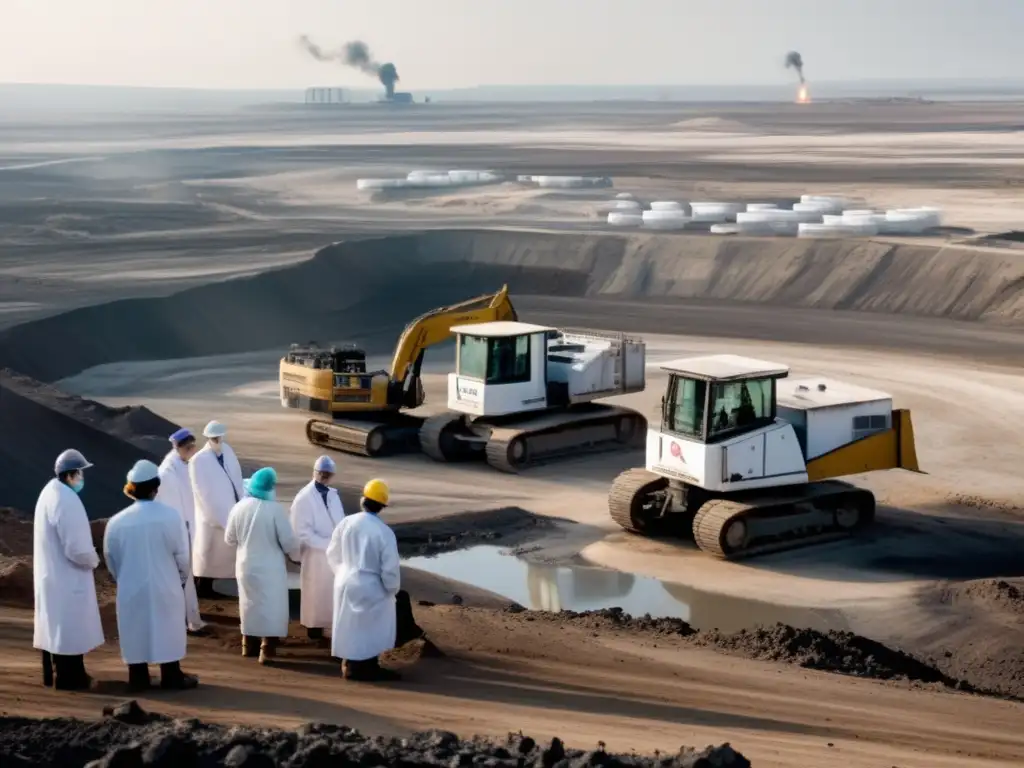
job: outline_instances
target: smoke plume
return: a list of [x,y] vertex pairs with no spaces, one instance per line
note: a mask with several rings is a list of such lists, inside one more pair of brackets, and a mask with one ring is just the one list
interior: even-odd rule
[[801,54],[796,51],[790,51],[786,57],[785,64],[787,69],[791,68],[795,69],[800,79],[801,84],[805,84],[805,80],[803,71],[804,63]]
[[394,63],[378,63],[374,58],[367,44],[359,40],[349,41],[339,50],[334,52],[326,51],[310,40],[309,36],[303,35],[299,41],[302,47],[315,59],[322,62],[338,62],[357,69],[365,74],[376,77],[384,85],[388,99],[393,97],[395,84],[400,79]]

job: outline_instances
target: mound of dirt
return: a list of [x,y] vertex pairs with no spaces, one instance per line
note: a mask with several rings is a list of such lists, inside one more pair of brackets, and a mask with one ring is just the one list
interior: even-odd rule
[[9,508],[0,508],[0,556],[13,557],[31,555],[33,551],[33,521],[31,515]]
[[578,612],[565,610],[555,613],[539,611],[530,611],[515,602],[505,607],[506,613],[517,614],[526,614],[525,619],[532,621],[539,620],[570,624],[584,629],[596,631],[618,629],[659,636],[690,637],[698,632],[682,619],[668,617],[654,618],[649,614],[637,618],[616,607],[591,611]]
[[1017,615],[1024,616],[1024,580],[1017,579],[1012,582],[1005,580],[985,580],[968,583],[963,588],[963,593],[973,599]]
[[[94,466],[89,470],[82,498],[90,517],[107,517],[128,504],[122,492],[126,472],[139,459],[145,458],[159,462],[168,445],[167,436],[177,429],[176,425],[142,407],[110,408],[99,403],[63,393],[53,387],[4,369],[0,374],[0,420],[6,438],[0,446],[0,503],[22,510],[33,510],[41,488],[53,477],[53,462],[62,451],[72,447],[81,451]],[[5,534],[0,534],[0,541],[5,541]]]
[[67,718],[40,720],[24,718],[0,718],[0,763],[11,768],[79,768],[97,759],[97,767],[145,765],[166,768],[206,765],[301,768],[332,765],[399,765],[411,768],[422,766],[468,766],[475,765],[549,768],[575,766],[658,766],[662,768],[749,768],[751,762],[727,744],[698,750],[683,746],[675,756],[614,755],[599,749],[589,752],[568,748],[557,738],[544,745],[522,734],[510,734],[504,742],[475,737],[466,741],[451,733],[438,731],[419,733],[406,738],[369,737],[342,725],[308,724],[293,731],[235,728],[206,724],[194,719],[176,720],[146,712],[132,700],[106,710],[103,721],[89,722]]
[[929,683],[937,683],[962,690],[974,690],[969,684],[948,677],[937,669],[903,652],[850,632],[833,630],[825,633],[808,629],[799,629],[778,623],[773,627],[760,627],[731,634],[709,631],[699,633],[693,640],[699,645],[738,653],[749,658],[794,663],[807,668],[861,677]]
[[25,558],[0,557],[0,604],[16,607],[30,607],[34,605],[34,587],[33,572],[30,562]]
[[430,555],[468,547],[477,544],[499,540],[509,546],[537,535],[541,531],[556,524],[554,518],[540,517],[518,507],[503,507],[498,509],[469,512],[423,522],[404,522],[393,525],[401,556],[406,557]]
[[[873,241],[868,239],[815,241],[786,238],[719,238],[702,235],[552,233],[465,230],[350,240],[324,248],[312,259],[288,267],[193,288],[168,297],[121,300],[32,321],[0,332],[0,364],[45,381],[56,381],[100,364],[249,352],[299,341],[358,341],[373,351],[388,349],[413,315],[509,285],[513,296],[600,297],[644,301],[707,300],[758,303],[799,308],[835,309],[1006,322],[1024,322],[1024,263],[1011,252],[1004,256],[987,249]],[[53,355],[52,340],[68,333],[74,328],[76,343]]]

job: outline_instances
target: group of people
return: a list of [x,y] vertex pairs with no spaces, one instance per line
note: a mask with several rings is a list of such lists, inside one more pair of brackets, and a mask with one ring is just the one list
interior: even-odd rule
[[[378,478],[365,483],[358,513],[346,515],[338,490],[331,486],[337,466],[329,456],[320,456],[314,464],[312,480],[295,495],[289,512],[276,500],[277,474],[272,467],[261,468],[245,481],[236,454],[225,440],[225,425],[212,420],[202,432],[207,444],[201,448],[190,430],[182,428],[169,437],[172,447],[160,465],[141,459],[128,471],[124,493],[134,502],[108,520],[103,539],[103,558],[117,588],[116,609],[121,655],[129,670],[129,686],[136,692],[151,687],[150,664],[160,665],[160,687],[186,690],[198,686],[198,678],[181,670],[189,634],[205,634],[198,598],[215,595],[213,580],[234,579],[237,584],[243,656],[273,664],[280,639],[287,637],[290,617],[288,559],[300,565],[300,621],[311,639],[330,648],[347,679],[374,681],[397,679],[399,674],[380,665],[379,655],[424,633],[414,622],[408,594],[400,590],[399,556],[395,534],[378,516],[390,503],[389,487]],[[34,547],[35,611],[34,647],[42,652],[44,683],[65,691],[91,687],[83,656],[104,643],[93,572],[101,562],[82,500],[86,470],[92,466],[78,450],[68,449],[55,460],[54,477],[41,492],[35,510]]]

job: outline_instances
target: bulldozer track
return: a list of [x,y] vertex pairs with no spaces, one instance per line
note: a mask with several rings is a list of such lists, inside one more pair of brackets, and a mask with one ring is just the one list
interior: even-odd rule
[[666,479],[641,467],[624,471],[614,481],[609,496],[609,513],[613,520],[625,530],[634,533],[643,533],[651,526],[638,522],[644,517],[634,514],[635,507],[641,502],[644,493],[666,487],[668,483]]
[[[701,550],[722,559],[739,560],[844,539],[871,523],[874,517],[874,496],[868,491],[837,481],[828,481],[800,487],[800,491],[787,497],[777,495],[745,500],[713,499],[703,504],[694,517],[693,530],[695,542]],[[844,525],[840,522],[842,510],[859,509],[859,514],[848,519],[856,522]],[[768,539],[761,543],[757,542],[759,537]]]
[[419,441],[422,452],[434,460],[441,462],[453,461],[454,456],[445,453],[444,432],[450,425],[462,420],[462,415],[457,413],[442,413],[425,420],[419,432]]
[[392,423],[367,422],[361,423],[328,421],[321,419],[312,419],[306,422],[306,434],[308,441],[312,444],[354,455],[369,457],[387,456],[396,453],[405,452],[408,440],[400,436],[410,429],[418,429],[419,421],[407,416]]
[[601,410],[586,414],[561,414],[548,418],[556,423],[532,428],[528,425],[521,428],[493,427],[486,445],[486,461],[494,468],[502,472],[515,474],[529,468],[544,465],[569,457],[575,458],[642,446],[646,438],[647,422],[642,415],[632,410],[615,406],[607,406]]

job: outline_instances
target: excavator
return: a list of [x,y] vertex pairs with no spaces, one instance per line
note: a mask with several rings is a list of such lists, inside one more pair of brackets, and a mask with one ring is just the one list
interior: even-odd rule
[[425,420],[418,434],[423,453],[437,461],[448,462],[481,459],[500,472],[512,473],[557,460],[642,447],[647,430],[647,418],[632,409],[596,401],[645,390],[646,346],[643,340],[618,333],[580,329],[564,329],[514,321],[493,321],[451,327],[457,338],[457,366],[448,377],[448,410]]
[[873,524],[876,502],[872,492],[836,478],[896,468],[920,473],[910,410],[893,408],[891,394],[824,378],[790,379],[788,365],[733,355],[709,355],[672,361],[660,366],[668,375],[659,428],[647,431],[645,467],[626,470],[615,479],[609,493],[609,514],[627,532],[644,535],[670,530],[673,516],[688,520],[698,548],[722,560],[736,560],[845,538]]
[[373,457],[420,450],[418,436],[423,419],[402,412],[420,407],[425,400],[421,377],[421,367],[426,349],[450,338],[452,325],[483,322],[516,320],[517,316],[505,285],[497,293],[478,296],[459,303],[434,309],[416,318],[406,326],[397,342],[390,371],[367,371],[365,350],[352,345],[321,348],[314,342],[304,345],[293,344],[279,365],[280,394],[282,406],[327,414],[328,418],[313,418],[306,423],[306,438],[313,444],[348,453]]

